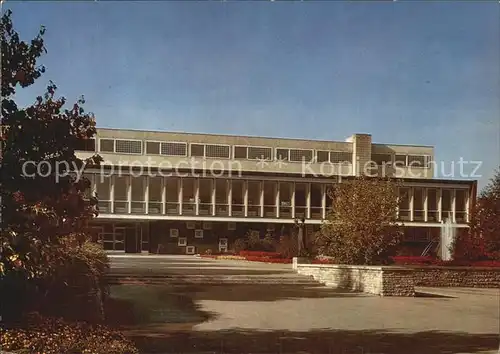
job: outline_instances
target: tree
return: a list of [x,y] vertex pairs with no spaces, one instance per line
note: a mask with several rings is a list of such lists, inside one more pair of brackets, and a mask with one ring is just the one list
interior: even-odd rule
[[320,254],[333,257],[336,262],[347,264],[383,264],[388,262],[391,253],[399,242],[401,234],[401,230],[397,223],[398,191],[398,184],[388,179],[380,179],[360,177],[335,185],[329,192],[329,196],[332,200],[332,207],[327,216],[327,220],[322,225],[317,235],[316,240]]
[[2,203],[0,266],[0,277],[10,270],[27,270],[26,274],[32,277],[47,270],[47,265],[54,255],[54,248],[62,236],[81,233],[85,225],[94,214],[94,199],[90,204],[84,200],[84,193],[89,187],[89,181],[73,171],[81,172],[87,165],[99,163],[100,159],[97,155],[87,160],[81,160],[75,154],[75,150],[96,133],[95,120],[92,114],[85,113],[82,107],[84,103],[83,97],[69,109],[64,109],[66,100],[55,96],[57,87],[51,81],[44,95],[37,97],[33,105],[20,109],[14,100],[14,96],[18,87],[24,88],[34,83],[45,71],[44,66],[37,66],[37,59],[46,52],[43,39],[45,28],[41,28],[38,34],[29,44],[20,40],[18,33],[14,30],[10,9],[2,17],[0,29],[2,56],[1,61],[2,89],[2,142],[0,178]]
[[486,257],[500,259],[500,169],[498,169],[490,180],[489,184],[482,190],[478,197],[472,212],[469,231],[460,235],[454,243],[454,258],[472,260]]

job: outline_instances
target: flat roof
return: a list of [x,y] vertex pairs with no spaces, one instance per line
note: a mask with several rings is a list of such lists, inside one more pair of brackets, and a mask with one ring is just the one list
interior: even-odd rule
[[[173,134],[214,136],[228,137],[239,138],[250,138],[274,140],[281,140],[300,141],[307,142],[330,143],[349,143],[344,140],[350,137],[348,137],[343,140],[323,140],[311,138],[297,138],[270,136],[245,135],[227,134],[206,133],[196,132],[175,131],[159,130],[129,129],[131,128],[124,129],[120,128],[98,127],[97,126],[97,130],[122,131],[134,132],[139,133],[141,132],[146,133],[168,133]],[[407,144],[379,143],[372,142],[372,145],[385,146],[391,146],[414,147],[434,148],[434,146],[429,145]],[[353,135],[357,134],[366,135],[371,135],[367,133],[353,133]]]

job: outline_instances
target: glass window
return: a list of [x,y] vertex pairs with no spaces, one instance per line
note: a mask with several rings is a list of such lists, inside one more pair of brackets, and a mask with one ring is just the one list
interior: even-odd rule
[[260,181],[248,181],[248,204],[251,205],[260,205],[261,190],[260,189]]
[[161,202],[162,200],[162,177],[150,177],[149,180],[149,184],[148,195],[149,201],[157,202]]
[[194,178],[182,178],[183,203],[195,203],[195,182],[196,182]]
[[226,204],[228,203],[227,190],[227,180],[223,179],[216,179],[216,203],[219,204]]
[[442,192],[442,200],[441,204],[442,208],[442,216],[443,220],[447,219],[447,218],[451,217],[452,205],[452,190],[447,189],[443,189]]
[[290,153],[290,161],[299,162],[305,161],[308,162],[312,160],[313,155],[313,151],[311,150],[291,149],[289,153]]
[[268,206],[275,206],[276,202],[276,182],[272,181],[264,181],[264,204]]
[[221,145],[206,145],[206,157],[215,158],[229,158],[230,156],[230,148],[229,146]]
[[100,150],[102,152],[114,152],[114,140],[112,139],[101,139],[99,140]]
[[191,156],[198,157],[204,157],[205,145],[201,144],[190,144],[190,148]]
[[330,154],[330,162],[335,163],[352,163],[352,153],[348,152],[337,152],[331,151]]
[[116,140],[115,143],[115,152],[120,153],[141,154],[142,152],[142,141],[128,140]]
[[289,149],[285,149],[280,148],[276,149],[276,159],[279,160],[288,161],[289,159]]
[[114,197],[115,201],[127,201],[128,199],[128,176],[114,176]]
[[161,143],[161,153],[162,155],[171,156],[186,156],[187,154],[187,144],[185,143],[169,142],[164,142],[166,143]]
[[384,165],[391,164],[392,162],[392,155],[390,154],[372,154],[372,160],[375,164],[380,165]]
[[413,167],[426,167],[426,156],[409,155],[408,158],[408,166]]
[[234,149],[234,158],[237,159],[246,159],[247,157],[247,147],[237,146],[235,146]]
[[248,159],[262,159],[271,160],[272,158],[272,150],[271,148],[259,147],[248,147]]
[[146,154],[159,154],[160,152],[160,143],[158,142],[146,142]]
[[399,154],[395,155],[395,164],[398,166],[406,166],[407,164],[407,156],[405,155],[404,155]]
[[167,202],[171,202],[178,203],[179,199],[179,178],[177,177],[169,177],[165,179],[166,185],[166,198]]
[[316,153],[317,158],[316,159],[316,160],[318,163],[327,162],[329,161],[329,151],[324,151],[318,150]]
[[233,180],[231,181],[232,187],[231,196],[233,205],[243,205],[244,203],[244,198],[243,194],[244,182],[243,180]]

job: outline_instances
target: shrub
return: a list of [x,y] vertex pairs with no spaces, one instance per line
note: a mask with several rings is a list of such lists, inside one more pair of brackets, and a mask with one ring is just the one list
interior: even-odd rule
[[238,254],[239,252],[247,249],[247,244],[246,240],[242,239],[243,238],[239,238],[234,241],[233,246],[234,252]]
[[106,274],[109,270],[109,260],[101,245],[86,240],[82,245],[64,247],[60,260],[61,264],[51,276],[43,280],[41,287],[45,294],[43,298],[42,309],[45,314],[71,320],[97,322],[104,320],[104,302],[109,293],[108,285],[106,279]]
[[277,247],[277,251],[280,253],[283,258],[290,258],[298,256],[298,242],[297,235],[293,235],[289,236],[282,236]]
[[263,239],[260,238],[260,235],[256,234],[252,234],[254,233],[250,230],[249,230],[246,236],[247,242],[246,241],[247,246],[245,250],[254,251],[274,251],[275,249],[274,239],[269,235],[268,235]]
[[389,256],[393,253],[400,240],[401,230],[397,223],[398,191],[398,184],[392,181],[365,177],[359,177],[337,185],[329,195],[332,200],[332,207],[316,238],[319,252],[324,255],[331,256],[340,262],[346,264],[386,264],[389,260]]
[[103,353],[112,354],[132,354],[139,353],[135,346],[120,333],[103,326],[98,325],[94,326],[83,323],[67,323],[60,319],[50,318],[44,318],[37,316],[31,316],[31,318],[25,320],[26,325],[22,327],[14,327],[0,328],[0,342],[2,350],[9,351],[15,351],[18,353],[34,353],[57,354],[61,353],[82,354],[86,353],[99,354]]
[[49,316],[62,317],[66,319],[95,322],[103,321],[104,317],[104,311],[103,304],[109,292],[106,277],[109,267],[109,262],[106,254],[101,245],[87,241],[79,244],[74,236],[70,236],[61,240],[59,246],[52,249],[50,256],[50,264],[49,271],[36,278],[27,278],[24,273],[11,271],[0,279],[0,290],[2,294],[2,315],[5,321],[17,321],[25,312],[36,311]]
[[252,230],[249,230],[245,236],[245,238],[240,238],[235,240],[233,244],[233,248],[236,254],[238,254],[242,251],[257,251],[272,252],[276,250],[276,242],[271,234],[267,234],[263,239],[257,234],[253,234]]

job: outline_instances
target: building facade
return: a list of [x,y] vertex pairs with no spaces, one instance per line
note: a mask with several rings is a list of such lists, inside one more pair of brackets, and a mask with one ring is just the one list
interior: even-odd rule
[[398,178],[401,182],[398,216],[405,229],[404,243],[418,253],[433,240],[439,239],[442,222],[449,218],[459,228],[466,229],[476,192],[476,181],[434,179],[434,148],[426,146],[374,144],[370,134],[356,134],[344,141],[318,141],[291,139],[143,131],[99,129],[96,138],[88,141],[77,154],[82,158],[90,157],[97,152],[104,160],[99,169],[87,169],[84,175],[92,181],[92,192],[99,198],[99,214],[91,228],[107,250],[122,252],[140,252],[186,254],[230,251],[235,240],[249,233],[263,237],[268,233],[277,237],[290,232],[297,219],[304,219],[306,234],[312,234],[319,228],[331,206],[329,191],[344,180],[365,174]]

